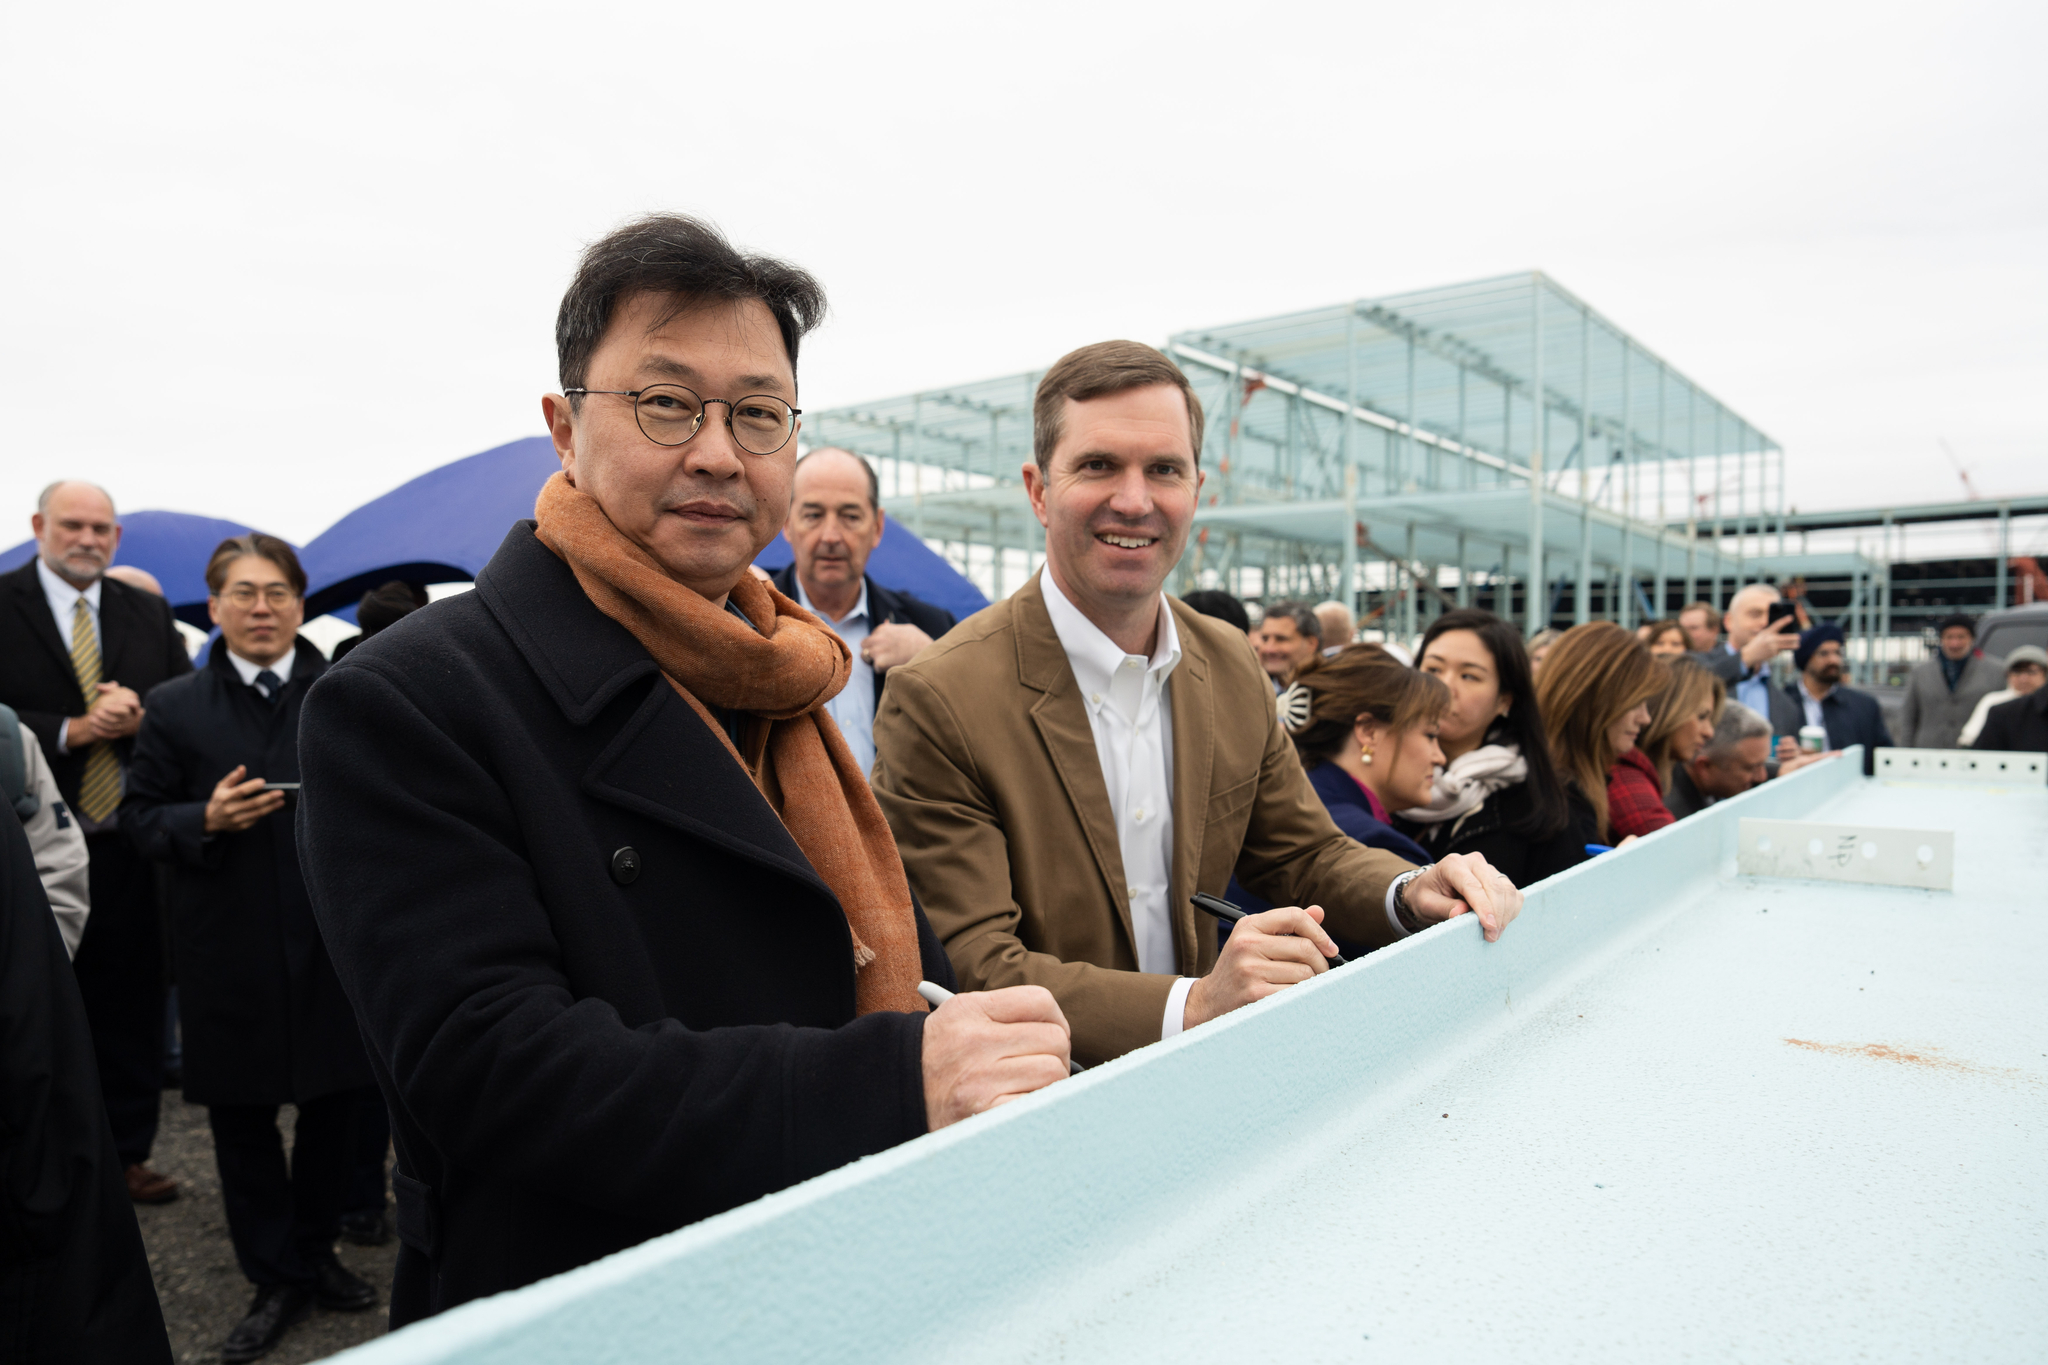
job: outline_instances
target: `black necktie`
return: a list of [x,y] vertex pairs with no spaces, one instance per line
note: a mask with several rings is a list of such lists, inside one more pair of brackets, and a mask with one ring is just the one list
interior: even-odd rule
[[282,681],[271,669],[260,670],[253,681],[266,702],[275,702],[281,689]]

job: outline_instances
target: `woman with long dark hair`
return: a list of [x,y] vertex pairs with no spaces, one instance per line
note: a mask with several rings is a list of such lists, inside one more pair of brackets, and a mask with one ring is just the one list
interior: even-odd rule
[[1567,798],[1553,766],[1538,705],[1529,655],[1516,628],[1489,611],[1459,608],[1436,618],[1423,637],[1417,667],[1446,685],[1451,700],[1438,729],[1438,742],[1448,762],[1435,777],[1428,800],[1395,812],[1394,824],[1437,860],[1454,853],[1478,853],[1521,888],[1585,860],[1584,840],[1573,828]]
[[1650,703],[1666,688],[1670,674],[1631,633],[1615,623],[1602,621],[1578,626],[1564,633],[1550,650],[1536,686],[1552,754],[1591,821],[1587,838],[1609,844],[1653,832],[1673,822],[1654,768],[1636,743],[1651,721]]

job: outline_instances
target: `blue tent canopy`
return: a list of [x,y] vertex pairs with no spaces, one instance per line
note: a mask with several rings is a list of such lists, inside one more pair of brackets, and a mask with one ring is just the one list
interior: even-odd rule
[[[362,593],[394,579],[416,584],[470,581],[487,562],[515,522],[531,517],[540,488],[559,465],[550,439],[537,437],[512,442],[437,468],[351,511],[298,552],[308,578],[307,617],[330,613],[352,621]],[[202,628],[208,626],[204,566],[219,541],[249,531],[241,524],[177,512],[141,511],[123,516],[124,534],[117,561],[147,569],[162,582],[172,607],[182,619]],[[987,605],[987,598],[914,535],[891,520],[867,570],[881,584],[916,596],[965,617]],[[771,571],[789,563],[793,552],[780,534],[755,561]],[[0,552],[0,572],[26,562],[35,553],[33,540]]]
[[[415,479],[353,511],[307,545],[301,555],[309,578],[308,615],[330,612],[350,619],[361,594],[393,578],[416,584],[473,580],[516,521],[531,517],[540,488],[559,465],[550,439],[535,436],[452,462]],[[987,605],[987,598],[914,535],[890,521],[867,569],[878,582],[946,608],[962,618]],[[793,551],[779,534],[755,561],[770,570],[789,564]]]
[[[122,514],[123,537],[114,562],[145,569],[159,580],[176,615],[201,629],[209,625],[204,569],[212,553],[222,540],[248,533],[250,528],[238,523],[180,512],[147,510]],[[36,552],[33,539],[0,552],[0,572],[28,562]]]
[[331,612],[350,618],[363,593],[393,579],[419,584],[473,580],[514,522],[532,516],[537,492],[559,465],[549,438],[534,436],[449,463],[412,480],[347,514],[306,546],[301,556],[309,578],[308,616]]
[[[885,520],[883,536],[867,563],[866,574],[885,587],[904,592],[945,609],[961,620],[989,605],[987,598],[948,562],[895,520]],[[791,563],[794,550],[780,533],[755,559],[760,567],[772,571]]]

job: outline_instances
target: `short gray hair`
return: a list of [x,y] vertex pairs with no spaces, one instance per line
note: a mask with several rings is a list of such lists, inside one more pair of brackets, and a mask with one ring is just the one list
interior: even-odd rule
[[46,486],[38,495],[36,510],[38,515],[46,515],[49,502],[58,490],[70,484],[78,484],[92,489],[105,497],[111,508],[116,508],[115,501],[110,493],[102,487],[89,481],[74,479],[60,479]]
[[1321,641],[1322,633],[1321,624],[1313,608],[1306,603],[1298,600],[1284,600],[1267,605],[1260,620],[1279,618],[1292,620],[1301,636]]
[[1711,739],[1702,752],[1709,757],[1731,753],[1738,744],[1750,739],[1770,737],[1773,731],[1770,723],[1765,717],[1746,705],[1730,700],[1724,706]]
[[1743,586],[1734,593],[1728,601],[1727,610],[1732,611],[1737,603],[1747,596],[1753,594],[1767,594],[1771,600],[1781,600],[1783,595],[1779,588],[1772,584],[1763,582],[1753,582]]

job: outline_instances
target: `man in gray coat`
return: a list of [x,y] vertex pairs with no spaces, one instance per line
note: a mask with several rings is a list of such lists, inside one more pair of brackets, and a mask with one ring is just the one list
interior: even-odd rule
[[2004,660],[1984,654],[1975,648],[1975,622],[1970,616],[1955,613],[1939,622],[1939,653],[1910,673],[1900,717],[1898,741],[1902,747],[1939,749],[1958,748],[1960,733],[1982,697],[2004,685]]

